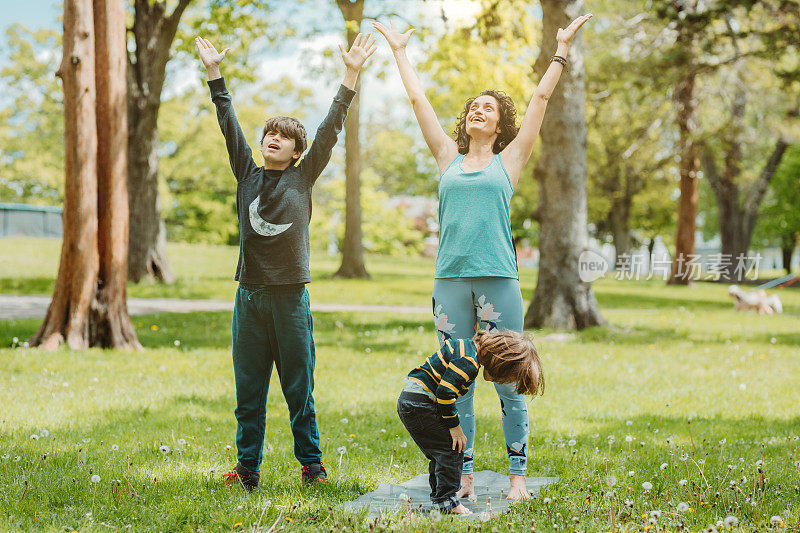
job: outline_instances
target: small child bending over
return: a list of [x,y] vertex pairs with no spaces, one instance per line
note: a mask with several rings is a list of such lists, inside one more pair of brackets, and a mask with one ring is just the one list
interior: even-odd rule
[[429,462],[429,479],[432,503],[442,511],[458,514],[472,514],[460,502],[456,494],[459,489],[466,437],[461,427],[455,404],[455,399],[466,393],[470,385],[477,377],[482,365],[484,379],[497,383],[516,384],[517,393],[535,395],[544,391],[544,378],[538,354],[530,338],[521,333],[513,331],[492,332],[480,331],[471,339],[453,339],[445,341],[444,345],[421,365],[412,370],[405,379],[406,383],[397,403],[398,416]]

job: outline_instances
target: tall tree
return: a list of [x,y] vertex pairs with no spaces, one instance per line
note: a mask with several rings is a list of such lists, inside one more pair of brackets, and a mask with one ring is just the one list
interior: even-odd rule
[[157,120],[171,47],[182,15],[192,0],[179,0],[172,12],[168,11],[166,0],[134,0],[134,14],[132,32],[134,45],[128,56],[127,78],[129,95],[128,102],[129,141],[128,154],[128,168],[130,199],[129,279],[137,282],[146,277],[152,277],[168,283],[174,281],[174,275],[169,265],[166,253],[166,233],[161,214],[158,196],[158,156],[159,142]]
[[126,90],[124,75],[126,49],[123,5],[114,0],[91,0],[64,0],[64,18],[63,57],[59,71],[64,87],[65,158],[64,233],[59,269],[54,294],[43,323],[31,343],[51,350],[63,342],[73,349],[95,346],[123,348],[140,348],[127,311],[126,301],[127,211],[127,168]]
[[[352,101],[345,122],[345,173],[346,179],[345,232],[342,244],[342,262],[334,277],[353,278],[370,278],[364,263],[361,220],[361,149],[359,135],[360,120],[359,111],[359,95],[361,80],[360,75],[355,86],[356,94]],[[345,21],[347,44],[349,50],[359,33],[364,11],[364,0],[337,0],[337,5]]]
[[[586,142],[584,59],[583,40],[579,33],[572,44],[568,59],[570,64],[565,70],[548,106],[541,128],[542,149],[534,172],[539,184],[540,258],[537,285],[525,318],[525,327],[547,327],[561,329],[580,329],[604,323],[590,284],[580,281],[577,260],[587,245]],[[583,13],[583,0],[542,0],[543,39],[539,55],[534,65],[534,71],[540,76],[544,73],[555,50],[552,35]]]

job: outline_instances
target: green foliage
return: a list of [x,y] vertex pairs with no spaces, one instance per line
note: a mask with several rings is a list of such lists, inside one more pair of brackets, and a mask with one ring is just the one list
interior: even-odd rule
[[771,181],[769,190],[762,204],[760,214],[753,239],[753,243],[757,245],[775,245],[790,248],[795,245],[800,234],[800,168],[800,146],[794,145],[787,149],[780,167]]
[[63,163],[64,155],[63,139],[64,133],[63,94],[59,80],[56,76],[61,59],[61,37],[56,32],[48,30],[31,31],[18,24],[12,24],[6,31],[4,50],[9,62],[0,70],[0,82],[4,87],[0,112],[0,201],[42,204],[57,204],[62,200],[64,175]]

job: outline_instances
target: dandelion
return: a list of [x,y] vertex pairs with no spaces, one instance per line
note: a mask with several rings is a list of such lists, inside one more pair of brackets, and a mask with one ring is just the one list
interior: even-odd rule
[[612,498],[613,500],[614,492],[612,491],[607,491],[604,495],[605,499],[611,500]]
[[441,519],[441,512],[435,509],[431,511],[430,516],[431,520],[433,521],[437,521]]
[[487,511],[481,511],[483,512],[479,513],[478,517],[481,522],[488,522],[491,518],[491,514]]
[[668,463],[662,463],[660,466],[660,470],[663,471],[667,469],[668,465]]
[[239,528],[243,525],[242,524],[241,522],[237,522],[232,526],[235,528]]
[[635,475],[635,471],[631,470],[633,471],[629,471],[628,474],[629,477],[633,477]]
[[402,443],[401,441],[400,447],[403,448],[407,447],[407,443],[408,442],[404,441]]
[[624,503],[625,503],[625,506],[632,509],[634,505],[634,501],[630,499],[626,499]]
[[346,448],[345,446],[341,446],[337,448],[338,453],[341,455],[345,454],[346,452]]
[[710,526],[704,530],[707,533],[717,533],[717,529],[714,525]]
[[688,484],[688,480],[686,479],[682,479],[677,483],[681,486],[687,486]]
[[631,443],[634,439],[631,435],[627,435],[625,438],[625,440],[627,443]]
[[111,447],[112,452],[113,451],[117,451],[119,450],[119,446],[117,444],[113,444]]
[[552,501],[550,497],[547,497],[543,498],[543,504],[545,505],[549,505],[551,502]]
[[626,426],[631,426],[633,422],[631,420],[627,420],[626,422]]
[[650,512],[650,516],[655,519],[656,519],[660,518],[661,514],[661,511],[659,510],[653,510]]
[[211,427],[207,427],[203,430],[206,432],[210,432],[211,431]]
[[174,340],[173,344],[175,345],[173,346],[179,347],[181,344],[180,340],[176,339],[177,340]]
[[642,488],[647,491],[652,490],[653,486],[650,482],[649,482],[646,481],[641,484]]
[[95,474],[91,476],[91,482],[97,484],[95,483],[99,483],[101,480],[100,476],[96,474]]
[[684,453],[679,456],[679,460],[683,461],[684,462],[688,460],[688,455],[685,453]]
[[13,462],[19,462],[21,459],[21,457],[19,456],[15,456],[13,460]]
[[648,519],[648,523],[654,526],[655,525],[657,524],[657,520],[655,517],[651,517]]
[[49,431],[46,429],[42,429],[39,435],[39,436],[43,438],[45,438],[49,436]]
[[755,463],[756,468],[760,471],[762,470],[764,466],[764,461],[762,460],[760,460]]
[[19,342],[19,338],[15,336],[15,337],[12,338],[13,345],[14,344],[18,344]]
[[178,444],[181,446],[187,445],[186,444],[186,440],[182,438],[178,440]]
[[230,450],[232,448],[231,445],[226,445],[225,448],[226,450]]
[[612,475],[608,475],[605,479],[607,486],[611,487],[615,486],[617,482],[617,478],[616,477]]
[[576,445],[576,441],[575,439],[571,439],[568,443],[569,446],[572,447]]
[[383,428],[379,431],[383,434],[387,433],[386,432],[386,429]]
[[347,424],[348,423],[348,419],[347,418],[343,418],[339,421],[343,424]]
[[689,510],[689,506],[688,504],[684,502],[679,502],[676,508],[678,512],[684,513],[688,511]]
[[741,383],[739,386],[739,389],[742,391],[746,391],[747,386],[746,385],[745,383]]
[[771,517],[770,522],[773,527],[780,526],[784,525],[783,524],[783,520],[781,516],[777,515]]
[[160,452],[165,455],[169,453],[170,450],[168,446],[164,445],[162,445],[159,449]]
[[88,443],[92,440],[89,438],[85,438],[81,440],[83,441],[82,442],[84,443]]
[[736,516],[731,515],[729,516],[728,516],[724,519],[724,523],[725,527],[730,528],[737,526],[739,522],[738,518]]
[[35,440],[38,441],[39,437],[40,436],[34,433],[35,434],[31,434],[30,437],[31,440]]
[[3,460],[8,460],[10,458],[10,454],[4,454],[1,456]]
[[401,501],[409,502],[409,498],[406,492],[402,492],[398,497]]

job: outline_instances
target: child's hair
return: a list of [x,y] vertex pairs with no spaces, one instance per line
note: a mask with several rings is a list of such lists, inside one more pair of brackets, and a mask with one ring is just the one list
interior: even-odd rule
[[285,136],[294,139],[295,143],[295,150],[302,154],[305,150],[307,146],[307,140],[306,131],[302,123],[294,117],[280,116],[268,118],[263,127],[261,141],[262,142],[269,131],[274,131],[280,133]]
[[544,393],[545,383],[543,372],[536,348],[529,337],[516,331],[490,331],[480,330],[473,338],[477,347],[477,359],[479,364],[484,366],[492,380],[497,383],[516,383],[516,393],[535,395]]

